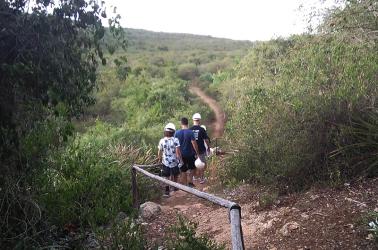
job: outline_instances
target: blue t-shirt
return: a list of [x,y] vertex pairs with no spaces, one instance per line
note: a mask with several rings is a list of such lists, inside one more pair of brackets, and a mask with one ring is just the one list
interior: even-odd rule
[[193,148],[191,141],[195,139],[193,131],[189,129],[183,129],[176,131],[175,136],[175,137],[179,139],[181,152],[184,157],[189,157],[195,155],[195,151]]
[[206,131],[202,127],[198,125],[195,125],[190,128],[194,133],[194,136],[198,146],[199,153],[201,154],[206,153],[206,149],[204,141],[205,139],[209,139],[209,138]]

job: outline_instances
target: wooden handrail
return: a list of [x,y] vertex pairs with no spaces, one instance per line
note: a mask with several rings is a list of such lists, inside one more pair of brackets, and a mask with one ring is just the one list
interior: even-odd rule
[[216,196],[205,192],[200,191],[178,183],[174,182],[153,174],[141,168],[153,167],[157,167],[162,165],[160,163],[155,165],[133,165],[131,169],[133,200],[133,206],[138,209],[139,207],[139,198],[137,186],[136,172],[139,172],[146,176],[158,181],[177,188],[186,192],[214,203],[229,209],[229,215],[231,227],[232,249],[235,250],[244,250],[244,244],[241,223],[241,207],[236,203]]

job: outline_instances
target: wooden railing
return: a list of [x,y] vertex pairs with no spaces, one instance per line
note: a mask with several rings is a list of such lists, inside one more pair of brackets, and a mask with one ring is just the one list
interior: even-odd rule
[[150,178],[174,187],[196,196],[212,202],[221,206],[225,207],[229,209],[229,215],[231,230],[232,250],[244,250],[244,244],[242,231],[241,220],[241,207],[237,203],[230,201],[224,199],[208,193],[200,191],[178,183],[174,182],[153,174],[145,170],[147,168],[154,168],[162,166],[158,164],[156,165],[133,165],[131,169],[132,186],[133,200],[133,204],[135,208],[139,209],[139,198],[137,184],[137,177],[136,179],[137,172],[139,172],[146,176]]

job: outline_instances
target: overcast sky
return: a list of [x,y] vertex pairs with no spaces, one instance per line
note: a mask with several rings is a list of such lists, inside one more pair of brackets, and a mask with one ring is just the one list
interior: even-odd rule
[[117,6],[117,11],[122,17],[121,23],[123,27],[144,29],[156,31],[199,34],[242,40],[268,40],[275,37],[281,36],[285,37],[291,34],[302,33],[307,26],[303,11],[298,11],[300,4],[307,11],[316,5],[317,0],[189,0],[108,0],[106,4]]

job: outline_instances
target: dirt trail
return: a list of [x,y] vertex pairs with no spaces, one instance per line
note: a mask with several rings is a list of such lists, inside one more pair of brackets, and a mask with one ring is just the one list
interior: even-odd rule
[[209,96],[202,90],[197,86],[193,85],[189,86],[189,91],[193,94],[197,95],[201,100],[211,108],[215,115],[215,120],[211,123],[212,133],[212,137],[214,138],[218,138],[223,136],[225,124],[226,122],[226,115],[219,104],[211,97]]
[[[245,244],[245,249],[267,249],[271,250],[286,249],[378,249],[378,245],[371,234],[366,231],[366,225],[362,225],[361,221],[368,212],[374,211],[378,212],[378,178],[353,184],[346,183],[345,187],[340,189],[323,188],[313,189],[308,192],[277,197],[265,188],[247,185],[243,185],[233,189],[216,192],[218,196],[235,201],[242,206],[242,225]],[[168,198],[164,198],[159,201],[162,208],[161,213],[155,218],[145,222],[147,238],[150,246],[164,245],[164,240],[169,234],[168,229],[177,222],[177,214],[181,214],[190,220],[198,223],[197,233],[206,234],[218,243],[224,244],[227,249],[231,249],[230,227],[227,209],[218,206],[182,191],[176,191]],[[219,104],[196,86],[191,86],[190,91],[201,98],[215,112],[215,120],[212,124],[213,137],[219,137],[223,135],[226,118]],[[209,192],[210,187],[195,182],[196,188],[202,191]],[[270,205],[262,207],[260,201],[267,201],[271,198]]]
[[[203,226],[207,225],[205,230],[207,234],[215,238],[219,242],[229,242],[230,240],[229,230],[230,230],[228,222],[228,213],[227,209],[220,207],[200,198],[194,196],[183,191],[177,191],[172,193],[170,197],[160,200],[160,204],[162,208],[161,215],[149,223],[147,234],[153,243],[154,244],[159,244],[167,232],[168,228],[176,222],[177,213],[183,215],[189,219],[198,223],[199,230],[203,230]],[[212,138],[218,138],[223,136],[226,119],[225,113],[220,106],[213,98],[209,96],[197,86],[191,84],[189,91],[200,98],[203,102],[211,108],[215,115],[215,119],[210,124]],[[203,191],[208,192],[208,188],[207,183],[203,184],[195,181],[196,189]],[[215,221],[211,223],[210,219],[215,220]]]

